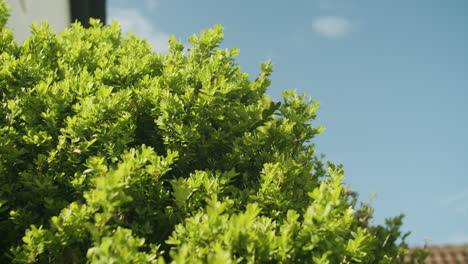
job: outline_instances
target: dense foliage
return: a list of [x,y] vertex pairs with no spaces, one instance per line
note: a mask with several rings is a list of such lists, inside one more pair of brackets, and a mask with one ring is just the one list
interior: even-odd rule
[[318,106],[316,102],[292,91],[284,92],[283,102],[274,102],[264,94],[270,83],[271,63],[263,63],[258,77],[254,82],[237,66],[233,58],[239,50],[217,48],[223,37],[221,25],[188,39],[194,47],[185,50],[182,44],[171,38],[169,52],[164,55],[152,52],[149,43],[132,35],[123,36],[117,23],[107,26],[91,20],[91,28],[86,29],[78,24],[56,35],[47,24],[32,25],[32,36],[19,46],[5,26],[6,6],[0,0],[0,65],[0,235],[0,262],[31,263],[322,263],[401,263],[407,250],[403,234],[399,231],[402,216],[388,220],[386,227],[371,225],[372,211],[367,205],[356,206],[356,195],[343,186],[342,166],[323,165],[310,140],[323,129],[311,124]]

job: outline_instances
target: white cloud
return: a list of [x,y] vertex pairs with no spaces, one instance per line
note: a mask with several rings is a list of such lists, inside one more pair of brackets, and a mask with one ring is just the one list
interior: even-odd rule
[[314,31],[327,37],[334,38],[342,37],[348,33],[352,30],[352,25],[350,21],[346,19],[341,17],[329,16],[325,16],[314,20],[312,24],[312,27]]
[[[163,53],[168,51],[168,45],[169,35],[161,31],[158,31],[157,29],[150,19],[141,13],[138,9],[132,8],[109,8],[109,21],[114,20],[119,22],[123,32],[133,31],[135,35],[140,35],[142,39],[148,40],[152,44],[152,50]],[[147,1],[150,2],[157,2],[155,1]]]

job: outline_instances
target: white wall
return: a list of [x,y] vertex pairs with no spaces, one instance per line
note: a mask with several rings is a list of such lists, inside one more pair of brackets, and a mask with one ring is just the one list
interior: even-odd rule
[[70,15],[69,0],[5,0],[11,9],[10,16],[7,26],[13,29],[14,35],[19,43],[23,42],[30,34],[30,26],[35,20],[39,23],[46,20],[56,33],[62,31],[69,26],[71,20]]

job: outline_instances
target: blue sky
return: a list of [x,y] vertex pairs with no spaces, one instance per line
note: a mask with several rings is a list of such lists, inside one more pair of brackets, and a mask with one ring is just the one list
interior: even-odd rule
[[364,0],[251,1],[187,0],[154,0],[136,1],[108,0],[108,16],[119,21],[125,31],[131,30],[152,42],[155,50],[163,52],[167,49],[167,39],[172,33],[185,44],[188,36],[219,23],[225,28],[224,47],[238,47],[241,51],[237,62],[253,79],[259,72],[259,62],[271,59],[275,65],[272,85],[268,91],[272,98],[279,99],[281,90],[299,89],[320,102],[321,107],[316,123],[324,126],[327,130],[314,141],[318,150],[326,155],[326,159],[345,166],[346,183],[359,192],[361,200],[368,200],[373,191],[378,195],[372,200],[377,223],[383,223],[384,219],[402,213],[406,215],[404,229],[413,231],[409,241],[411,245],[423,245],[425,237],[431,239],[430,244],[468,243],[468,136],[468,0],[398,0],[386,1]]

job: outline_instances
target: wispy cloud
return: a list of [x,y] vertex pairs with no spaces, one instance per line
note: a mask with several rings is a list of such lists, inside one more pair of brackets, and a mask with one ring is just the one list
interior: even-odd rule
[[355,4],[353,1],[345,0],[314,0],[315,4],[319,9],[324,10],[335,10],[333,11],[347,9],[351,8]]
[[449,237],[448,242],[451,244],[464,244],[468,243],[468,234],[462,232],[458,232],[458,233],[453,234]]
[[316,0],[315,2],[320,9],[325,10],[336,9],[336,0]]
[[468,188],[463,189],[450,194],[435,201],[435,206],[439,207],[440,208],[449,208],[454,209],[456,213],[460,214],[464,214],[468,213]]
[[451,194],[439,200],[438,205],[440,206],[444,206],[446,207],[451,206],[464,201],[468,202],[468,188],[465,188],[465,189]]
[[146,7],[150,9],[154,9],[158,7],[159,2],[156,0],[146,0],[145,3],[146,3]]
[[324,16],[314,20],[312,23],[312,27],[314,31],[326,37],[334,38],[338,38],[344,36],[352,30],[352,23],[347,19],[342,17],[332,16]]
[[468,205],[464,204],[460,205],[458,205],[455,209],[456,212],[460,214],[466,214],[464,213],[468,212]]
[[[109,8],[109,20],[115,20],[119,22],[123,32],[133,31],[135,35],[140,35],[144,39],[148,40],[151,44],[154,51],[165,53],[168,49],[168,45],[169,35],[163,32],[158,30],[150,18],[146,17],[141,11],[135,8]],[[157,1],[147,1],[147,3],[154,2],[154,5],[156,5]]]

